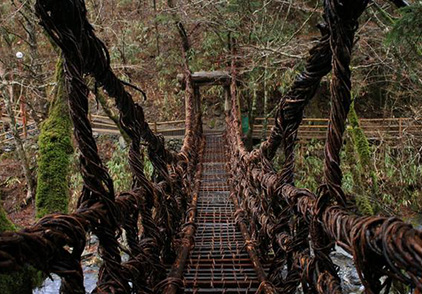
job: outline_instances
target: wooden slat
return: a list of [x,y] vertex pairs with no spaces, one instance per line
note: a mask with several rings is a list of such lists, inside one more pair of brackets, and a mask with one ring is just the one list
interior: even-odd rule
[[[399,140],[402,136],[407,136],[422,137],[422,121],[418,121],[411,118],[377,118],[373,119],[361,118],[360,123],[361,127],[369,139],[383,139],[390,138]],[[305,118],[299,128],[298,139],[325,139],[328,126],[328,119],[324,118]],[[171,121],[165,121],[150,123],[155,133],[160,133],[166,136],[175,135],[171,133],[184,132],[185,128],[180,125],[185,123],[185,120],[173,120]],[[114,122],[106,116],[94,114],[91,116],[94,132],[109,134],[120,134]],[[253,138],[262,138],[264,126],[262,123],[265,118],[256,118],[253,133]],[[269,118],[266,133],[268,137],[274,124],[274,118]],[[0,120],[0,123],[9,122],[9,118],[4,113]],[[0,134],[0,138],[5,137],[11,131]],[[11,138],[0,141],[1,144],[11,140]],[[21,118],[17,117],[17,121],[21,123]],[[33,124],[33,121],[29,121],[28,126]],[[22,126],[18,129],[22,130]]]
[[[196,72],[192,73],[192,82],[198,86],[211,85],[229,85],[231,80],[231,78],[229,73],[225,71],[211,71],[209,72]],[[178,74],[177,77],[178,81],[183,85],[184,85],[185,78],[184,74]]]

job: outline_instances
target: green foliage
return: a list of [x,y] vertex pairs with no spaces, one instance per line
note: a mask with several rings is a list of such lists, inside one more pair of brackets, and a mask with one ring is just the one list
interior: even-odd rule
[[38,180],[36,195],[36,216],[41,217],[47,214],[58,212],[67,212],[69,199],[69,183],[68,178],[69,170],[70,156],[73,152],[71,140],[71,122],[67,102],[67,94],[65,88],[64,73],[62,60],[58,60],[56,76],[57,86],[56,93],[52,102],[48,119],[43,122],[39,139]]
[[[362,152],[352,137],[352,130],[348,128],[345,150],[340,153],[343,176],[342,187],[345,193],[353,197],[359,211],[363,214],[374,214],[381,213],[402,215],[404,207],[418,213],[422,208],[422,168],[421,159],[417,149],[411,147],[393,148],[388,146],[365,144],[368,148],[367,152]],[[314,140],[304,145],[298,145],[296,152],[296,174],[295,178],[296,186],[316,191],[323,181],[324,151],[324,144],[320,141]],[[282,154],[278,154],[274,161],[274,167],[280,171],[284,159]],[[369,154],[369,166],[363,167],[360,158]]]
[[[352,102],[348,116],[349,126],[347,130],[350,135],[350,140],[348,140],[346,148],[348,162],[351,168],[352,177],[356,188],[352,190],[355,195],[356,204],[359,210],[364,214],[368,214],[372,215],[375,212],[370,200],[370,195],[377,193],[377,178],[374,173],[374,168],[371,164],[371,152],[369,143],[367,138],[359,124],[359,120],[354,107],[354,102]],[[368,193],[363,186],[365,182],[369,182],[368,179],[372,180],[371,187],[372,193],[368,194]]]
[[393,28],[390,32],[387,37],[387,42],[394,45],[406,47],[419,55],[422,55],[422,29],[421,31],[422,23],[422,2],[418,1],[412,5],[405,7],[401,9],[402,17],[395,22]]
[[[111,158],[106,164],[106,165],[113,180],[115,191],[118,192],[127,191],[131,189],[132,185],[132,175],[129,164],[127,148],[122,148],[120,144],[116,142],[115,147],[113,154]],[[153,166],[147,155],[146,149],[144,149],[143,154],[144,173],[148,179],[151,179],[153,174],[154,170]]]
[[9,220],[5,211],[3,207],[1,201],[0,203],[0,232],[7,231],[14,231],[16,228],[14,224]]
[[15,272],[11,274],[0,274],[0,293],[5,294],[17,294],[15,293],[24,294],[32,294],[35,287],[39,287],[44,279],[42,273],[37,271],[32,267],[28,266],[24,266],[22,270]]
[[321,183],[323,167],[324,163],[323,158],[323,144],[319,141],[314,140],[310,142],[305,148],[298,149],[296,173],[296,183],[298,187],[310,189],[312,191],[316,191]]
[[374,215],[376,210],[375,209],[374,205],[371,202],[370,198],[367,194],[363,194],[359,195],[360,194],[355,194],[355,199],[356,205],[359,211],[364,215]]
[[106,164],[106,165],[113,180],[114,186],[116,192],[128,191],[131,187],[132,183],[132,175],[130,171],[129,163],[127,155],[127,150],[121,147],[120,144],[116,143],[114,151],[110,160]]
[[[358,149],[356,142],[350,134],[352,127],[349,126],[348,131],[345,150],[346,151],[342,152],[345,156],[342,160],[341,166],[343,171],[343,181],[342,186],[345,192],[350,195],[353,195],[356,205],[359,211],[363,214],[370,215],[374,215],[374,209],[372,205],[364,183],[365,181],[365,176],[368,170],[363,168],[362,162],[361,162]],[[358,127],[360,129],[358,124],[357,128]]]
[[[17,293],[24,294],[31,294],[33,288],[40,285],[43,279],[41,273],[36,271],[34,268],[28,266],[24,266],[22,270],[9,274],[0,274],[0,294],[13,294]],[[0,202],[0,232],[7,231],[15,231],[16,227],[8,218],[5,211]]]
[[147,150],[145,148],[144,150],[144,173],[148,179],[152,180],[152,177],[154,172],[154,168],[152,163],[149,159],[147,154]]
[[303,64],[299,63],[296,66],[286,70],[279,78],[278,86],[277,88],[282,95],[285,95],[291,88],[297,76],[301,70],[301,67],[303,67]]
[[354,102],[350,105],[350,110],[348,116],[349,126],[348,131],[350,132],[353,139],[355,148],[358,155],[360,164],[365,168],[370,168],[371,153],[369,143],[366,136],[363,131],[359,124],[359,120],[356,112],[354,106]]
[[406,147],[395,149],[384,145],[377,154],[378,160],[382,164],[378,170],[378,176],[381,180],[379,185],[382,192],[382,201],[387,205],[399,209],[406,206],[416,212],[420,211],[422,208],[422,166],[420,156],[415,148]]

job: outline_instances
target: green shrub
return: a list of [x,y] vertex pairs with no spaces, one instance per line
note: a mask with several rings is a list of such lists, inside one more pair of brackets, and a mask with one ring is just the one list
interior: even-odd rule
[[106,165],[113,180],[115,191],[118,192],[126,191],[130,190],[132,183],[132,173],[131,173],[128,159],[127,150],[121,147],[120,144],[116,143],[114,152],[110,160],[106,164]]

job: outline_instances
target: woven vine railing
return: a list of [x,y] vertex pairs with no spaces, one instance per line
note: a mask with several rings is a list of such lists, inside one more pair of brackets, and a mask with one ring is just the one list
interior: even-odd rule
[[[98,252],[103,261],[94,293],[175,293],[181,289],[183,267],[177,261],[186,259],[194,242],[194,219],[201,169],[200,160],[204,144],[198,91],[194,87],[187,61],[188,42],[184,42],[186,103],[186,132],[182,148],[178,153],[166,150],[163,138],[154,134],[145,121],[142,107],[134,102],[126,87],[131,86],[118,79],[111,69],[109,54],[105,46],[96,36],[86,17],[85,3],[81,0],[36,0],[36,11],[46,32],[62,51],[74,133],[80,152],[81,171],[84,183],[75,213],[49,215],[39,220],[35,225],[17,232],[0,233],[0,273],[9,273],[29,264],[47,274],[54,273],[62,278],[61,293],[85,293],[81,257],[89,233],[96,235],[99,241]],[[295,293],[300,285],[304,293],[342,293],[338,268],[329,257],[336,243],[353,255],[355,266],[367,293],[389,293],[394,279],[408,285],[418,293],[422,292],[422,232],[394,217],[358,216],[341,188],[340,152],[347,114],[350,106],[351,74],[349,67],[358,19],[368,4],[368,0],[324,0],[324,23],[319,26],[322,35],[318,43],[311,49],[305,68],[281,102],[276,117],[276,123],[268,139],[256,150],[248,153],[241,139],[239,107],[236,90],[236,59],[232,62],[230,96],[231,105],[226,114],[231,195],[237,207],[236,219],[243,231],[248,229],[250,234],[245,245],[249,251],[263,261],[272,261],[267,277],[262,273],[260,293]],[[121,125],[131,139],[129,159],[133,180],[133,190],[115,195],[111,177],[101,161],[88,117],[88,88],[85,81],[85,76],[92,76],[98,86],[114,99],[120,114]],[[304,109],[315,93],[322,78],[331,72],[331,111],[325,149],[324,180],[317,193],[294,187],[295,144]],[[144,144],[155,171],[151,180],[143,172],[142,149]],[[270,162],[281,144],[285,158],[281,172],[277,173]],[[175,262],[175,266],[167,277],[164,265]],[[402,0],[393,0],[397,6],[408,5]],[[177,23],[182,39],[185,32],[181,24]],[[268,253],[272,250],[276,256],[270,260]],[[124,262],[121,257],[123,252],[129,256]]]
[[[266,293],[295,293],[300,285],[305,293],[342,293],[338,269],[329,256],[336,243],[352,255],[357,271],[367,293],[389,293],[394,279],[406,284],[419,293],[422,289],[422,232],[394,217],[357,216],[341,188],[342,174],[340,167],[340,152],[347,114],[350,106],[351,74],[349,67],[355,32],[358,27],[358,19],[369,2],[365,0],[324,0],[324,23],[319,26],[322,36],[318,43],[312,48],[304,70],[297,78],[291,89],[281,101],[275,120],[276,124],[267,141],[263,142],[258,150],[247,152],[241,138],[238,101],[236,95],[236,59],[232,65],[231,110],[226,117],[228,126],[226,136],[229,148],[231,181],[235,191],[234,196],[242,207],[237,212],[237,221],[247,224],[262,258],[272,249],[275,254],[267,281],[262,286]],[[331,86],[331,112],[325,147],[324,180],[316,194],[294,186],[295,143],[304,108],[315,93],[322,78],[332,71]],[[284,154],[284,164],[280,173],[276,173],[270,162],[281,144]],[[401,1],[392,1],[399,6],[407,5]]]
[[[166,149],[163,138],[155,135],[145,121],[142,107],[134,102],[131,96],[125,89],[126,84],[117,78],[111,69],[109,54],[105,46],[96,36],[86,17],[85,2],[77,0],[56,1],[40,0],[36,2],[36,12],[45,30],[62,51],[62,57],[65,62],[66,83],[68,90],[71,116],[74,126],[74,133],[80,152],[81,171],[84,183],[76,212],[68,215],[57,214],[44,217],[33,226],[16,233],[6,232],[0,236],[0,255],[1,273],[17,270],[25,264],[30,264],[48,274],[54,273],[62,277],[61,293],[85,293],[81,260],[88,232],[96,235],[99,240],[99,254],[103,261],[99,274],[97,286],[93,293],[151,293],[156,284],[165,278],[164,264],[173,261],[180,245],[180,233],[189,205],[197,171],[202,140],[201,114],[194,107],[196,98],[188,77],[186,81],[186,134],[180,153],[175,153]],[[98,87],[102,87],[107,94],[114,99],[120,114],[121,125],[130,138],[129,162],[133,179],[133,190],[116,195],[108,172],[101,161],[88,117],[88,88],[84,79],[88,74],[94,78]],[[141,141],[145,144],[155,172],[152,180],[147,179],[143,171]],[[125,232],[127,247],[120,242],[123,230]],[[122,251],[128,254],[128,260],[123,262],[121,256]],[[138,220],[141,224],[143,234],[139,234]],[[187,70],[186,76],[191,77]]]

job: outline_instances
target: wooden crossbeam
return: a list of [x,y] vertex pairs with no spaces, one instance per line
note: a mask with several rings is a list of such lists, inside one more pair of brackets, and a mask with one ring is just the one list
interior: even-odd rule
[[[229,73],[230,72],[222,71],[214,71],[204,72],[200,71],[202,72],[196,72],[192,73],[192,80],[194,84],[194,86],[202,86],[223,85],[229,85],[231,81],[231,77]],[[177,77],[178,82],[182,85],[182,88],[184,88],[185,80],[186,78],[184,74],[178,74]]]

